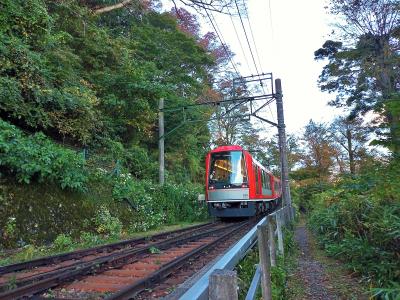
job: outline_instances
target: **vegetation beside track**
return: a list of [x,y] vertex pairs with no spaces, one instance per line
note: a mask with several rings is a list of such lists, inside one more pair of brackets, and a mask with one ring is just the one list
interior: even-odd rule
[[366,285],[371,287],[370,294],[386,299],[398,299],[400,295],[400,262],[399,258],[400,248],[400,181],[400,164],[398,160],[392,160],[388,163],[384,162],[375,162],[363,168],[358,174],[341,176],[333,183],[326,182],[322,185],[318,182],[313,185],[304,185],[296,190],[301,194],[312,195],[308,197],[298,197],[298,204],[307,211],[309,228],[315,233],[320,246],[330,256],[341,261],[353,274],[358,274]]
[[[284,243],[285,259],[281,256],[277,256],[277,264],[275,267],[271,267],[271,275],[272,295],[273,299],[280,300],[287,299],[287,292],[286,285],[288,273],[294,262],[293,260],[296,249],[293,237],[292,227],[288,229],[286,227],[283,232],[284,236]],[[258,248],[256,245],[236,267],[237,275],[238,273],[239,295],[239,299],[245,299],[247,293],[259,262]],[[261,289],[259,286],[257,293],[256,299],[260,299],[261,295]]]
[[147,231],[162,226],[176,224],[182,222],[196,222],[208,219],[207,208],[198,204],[197,197],[202,188],[195,185],[185,185],[167,184],[162,187],[146,181],[137,182],[129,178],[124,178],[125,184],[115,181],[120,178],[109,177],[99,182],[92,182],[87,193],[74,192],[63,190],[54,185],[45,183],[32,185],[21,184],[5,179],[0,180],[0,227],[4,229],[0,238],[3,247],[12,248],[34,248],[46,245],[57,245],[61,249],[63,244],[69,244],[73,241],[90,242],[96,244],[98,240],[128,236],[135,232]]
[[[193,124],[176,132],[166,145],[167,186],[157,187],[157,112],[159,99],[164,96],[166,106],[193,104],[205,94],[211,93],[212,74],[229,58],[217,53],[220,46],[214,35],[201,36],[197,22],[191,31],[184,31],[192,25],[179,20],[174,13],[163,12],[152,2],[133,1],[129,9],[121,9],[102,15],[93,14],[92,9],[109,4],[113,1],[87,1],[7,0],[0,2],[0,249],[23,247],[38,247],[55,242],[61,244],[80,239],[93,240],[109,236],[118,236],[124,232],[145,231],[164,224],[205,219],[206,211],[197,205],[196,200],[199,187],[190,183],[203,181],[203,158],[208,149],[210,134],[207,126]],[[166,114],[166,130],[170,130],[169,124],[180,123],[180,115]],[[189,116],[194,117],[208,115],[207,109],[200,109]]]

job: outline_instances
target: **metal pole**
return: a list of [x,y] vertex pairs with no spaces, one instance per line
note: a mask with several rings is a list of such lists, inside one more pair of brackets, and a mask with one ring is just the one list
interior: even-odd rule
[[[285,129],[284,118],[283,104],[282,97],[282,88],[280,79],[275,79],[276,95],[277,114],[278,122],[278,127],[279,143],[281,163],[281,180],[282,188],[283,204],[290,207],[292,206],[291,199],[289,181],[288,171],[287,152],[287,145]],[[291,215],[289,219],[292,219]]]
[[159,103],[159,182],[162,186],[163,185],[165,181],[165,172],[164,153],[164,110],[163,112],[164,106],[164,98],[160,98]]

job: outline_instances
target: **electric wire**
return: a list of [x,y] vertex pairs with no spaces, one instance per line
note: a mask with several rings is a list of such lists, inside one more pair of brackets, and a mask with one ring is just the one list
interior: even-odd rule
[[[238,13],[241,23],[246,39],[250,52],[254,65],[255,68],[258,76],[260,76],[260,74],[258,70],[256,61],[254,57],[252,49],[244,24],[239,8],[237,2],[237,0],[235,0],[235,3]],[[255,41],[254,36],[250,22],[249,17],[248,18],[248,22],[253,41],[253,42],[257,56],[260,67],[261,67],[261,64],[257,48]],[[270,105],[268,105],[271,115],[275,122],[275,118],[270,107]],[[265,95],[265,93],[264,87],[261,81],[260,84],[263,90],[263,91]],[[244,5],[246,12],[246,13],[248,17],[248,13],[246,5]]]
[[271,0],[268,0],[269,17],[270,22],[271,34],[271,38],[274,43],[274,33],[273,22],[272,15]]
[[259,73],[255,59],[253,53],[246,30],[244,24],[240,11],[239,6],[238,8],[237,0],[234,0],[238,13],[241,23],[246,39],[250,52],[256,71],[256,74],[259,75]]
[[234,22],[233,17],[230,11],[229,6],[228,8],[228,13],[230,17],[231,22],[234,29],[235,34],[239,43],[243,56],[247,67],[249,71],[250,74],[251,72],[251,68],[247,58],[247,55],[245,53],[244,48],[243,46],[237,30],[236,26]]
[[224,49],[238,77],[240,77],[240,74],[237,69],[235,63],[234,63],[230,54],[218,32],[215,25],[214,24],[207,9],[204,8],[204,9],[209,20],[214,30]]
[[261,60],[260,59],[259,54],[255,40],[252,28],[250,21],[249,13],[247,9],[247,7],[244,1],[244,0],[243,1],[243,3],[247,17],[248,24],[250,31],[251,36],[253,43],[255,51],[259,66],[260,70],[262,70]]
[[[258,61],[260,68],[261,69],[262,69],[261,64],[261,62],[259,54],[257,45],[254,36],[251,24],[250,19],[249,13],[246,5],[244,1],[245,0],[243,0],[243,4],[246,12],[247,17],[248,25],[249,26],[252,39],[254,47]],[[275,123],[276,123],[276,121],[273,113],[269,104],[268,106],[271,116]],[[260,84],[263,90],[264,94],[266,94],[265,89],[264,91],[264,86],[261,81]]]

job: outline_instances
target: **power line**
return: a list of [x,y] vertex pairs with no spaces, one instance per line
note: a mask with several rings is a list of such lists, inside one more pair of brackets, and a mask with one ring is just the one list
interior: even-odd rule
[[250,52],[255,68],[258,76],[260,74],[258,70],[256,62],[251,47],[244,24],[242,18],[237,2],[237,0],[234,0],[238,13],[241,23],[242,27],[244,31],[247,43],[249,47]]
[[251,73],[251,70],[250,65],[248,61],[242,44],[238,33],[236,27],[236,26],[233,20],[233,17],[228,6],[228,13],[230,17],[231,22],[235,32],[235,34],[239,43],[242,53],[246,63],[248,70],[249,68],[249,73]]
[[248,24],[249,26],[252,39],[258,61],[260,69],[262,70],[262,67],[258,51],[254,36],[252,28],[250,21],[249,15],[246,4],[245,4],[244,0],[243,0],[243,4],[246,12]]
[[273,22],[272,15],[271,0],[268,0],[269,16],[270,22],[271,32],[271,36],[273,42],[274,40],[274,35]]
[[[256,54],[260,68],[262,69],[262,66],[256,42],[256,40],[255,40],[252,28],[249,15],[246,4],[245,4],[244,0],[243,0],[243,4],[247,15],[247,19],[250,30],[251,35],[253,42]],[[272,119],[276,122],[276,120],[272,111],[270,105],[268,105],[269,110],[271,114]],[[263,90],[264,94],[266,94],[264,87],[262,83],[260,83],[261,86]]]
[[204,9],[209,20],[220,41],[234,69],[237,74],[238,77],[240,77],[240,74],[237,69],[235,63],[234,63],[230,54],[227,49],[225,44],[224,43],[217,30],[216,27],[213,22],[207,9],[204,8]]

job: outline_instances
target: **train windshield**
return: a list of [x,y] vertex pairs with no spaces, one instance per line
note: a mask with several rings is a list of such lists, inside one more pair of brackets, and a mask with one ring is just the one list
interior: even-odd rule
[[230,151],[228,152],[220,152],[211,154],[211,159],[209,181],[209,188],[221,189],[224,188],[233,188],[238,187],[247,186],[247,174],[246,169],[245,162],[242,151]]

